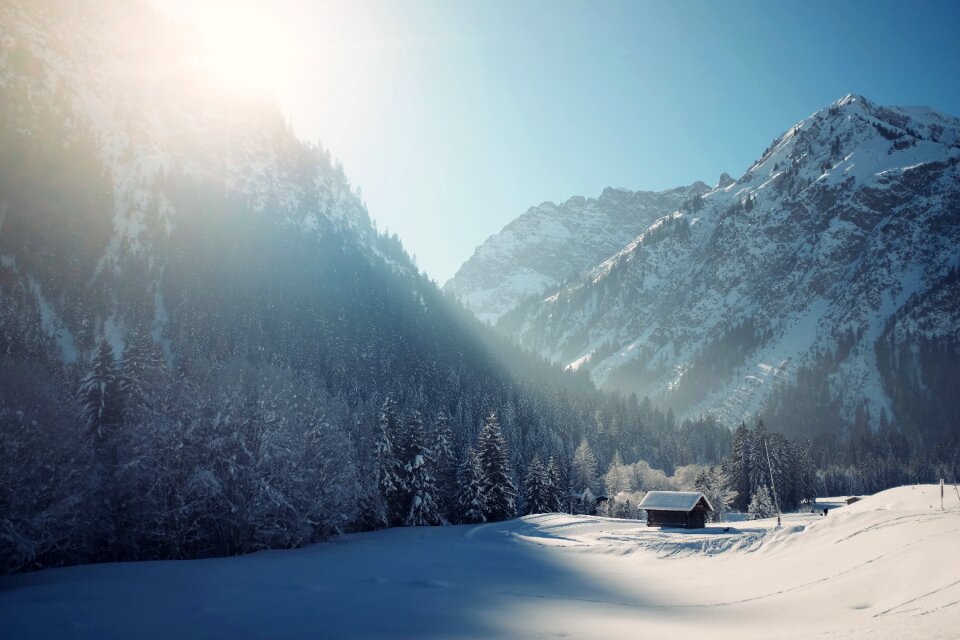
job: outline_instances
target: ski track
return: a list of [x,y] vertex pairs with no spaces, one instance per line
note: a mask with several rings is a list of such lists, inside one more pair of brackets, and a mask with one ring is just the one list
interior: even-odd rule
[[[904,611],[898,612],[894,610],[921,600],[928,597],[942,592],[956,586],[960,585],[960,579],[944,586],[911,599],[874,615],[874,618],[882,617],[892,612],[896,613],[904,613],[911,611],[919,610],[919,607]],[[960,601],[954,601],[947,605],[935,608],[933,611],[939,610],[953,605]]]
[[884,529],[914,522],[924,522],[937,520],[946,517],[946,512],[942,512],[924,517],[925,516],[908,515],[897,517],[887,521],[873,525],[857,531],[845,537],[835,540],[834,543],[841,543],[856,537],[864,533]]

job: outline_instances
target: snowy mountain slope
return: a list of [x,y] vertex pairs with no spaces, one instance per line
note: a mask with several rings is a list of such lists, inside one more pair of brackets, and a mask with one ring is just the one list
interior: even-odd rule
[[297,141],[274,104],[228,88],[198,65],[200,42],[169,26],[143,2],[98,0],[82,3],[5,2],[0,9],[0,136],[4,151],[0,177],[0,256],[7,280],[7,295],[17,299],[19,290],[31,291],[33,299],[11,313],[22,318],[40,308],[45,333],[57,341],[62,359],[69,364],[82,359],[102,333],[118,355],[134,325],[143,325],[171,356],[178,329],[170,323],[185,300],[177,285],[204,270],[190,259],[210,262],[225,243],[234,251],[246,244],[246,266],[253,266],[257,255],[265,259],[281,241],[291,246],[286,258],[330,246],[338,254],[355,253],[374,270],[386,265],[414,292],[421,286],[418,270],[396,244],[379,237],[364,206],[326,150]]
[[960,500],[951,488],[940,512],[939,487],[926,485],[894,488],[828,514],[787,514],[780,530],[772,520],[725,524],[695,531],[649,529],[642,522],[548,513],[491,525],[401,529],[345,536],[332,544],[225,559],[92,565],[0,578],[0,618],[12,638],[197,637],[529,638],[538,637],[614,638],[697,635],[714,638],[953,638],[960,622],[960,568],[950,560],[960,528]]
[[17,2],[4,3],[1,37],[0,73],[11,125],[30,135],[41,135],[41,127],[60,119],[64,145],[88,141],[95,146],[110,180],[114,199],[114,229],[105,258],[114,260],[121,245],[139,249],[151,215],[159,218],[167,235],[171,233],[177,217],[167,201],[151,203],[151,187],[174,171],[216,182],[239,196],[254,210],[270,209],[271,214],[311,232],[333,223],[370,237],[372,233],[367,213],[339,170],[333,168],[327,155],[304,148],[286,127],[275,105],[229,90],[196,65],[200,43],[165,25],[163,20],[136,1],[109,2],[98,0],[88,3],[48,6]]
[[493,322],[526,298],[562,284],[616,251],[662,215],[674,210],[691,197],[709,190],[705,184],[698,182],[692,185],[660,192],[632,191],[608,188],[597,198],[574,197],[559,205],[547,202],[531,208],[477,248],[474,254],[444,286],[444,291],[455,295],[482,320]]
[[776,398],[778,410],[798,409],[796,397],[785,395],[800,373],[813,371],[828,391],[822,400],[848,419],[865,407],[872,422],[902,414],[903,407],[894,407],[889,393],[906,377],[921,378],[924,362],[914,362],[910,372],[876,359],[883,335],[891,351],[916,348],[918,341],[949,341],[946,351],[952,353],[959,333],[957,299],[944,291],[954,289],[960,250],[960,120],[923,108],[887,108],[852,94],[800,122],[779,138],[739,180],[704,194],[702,198],[659,218],[619,251],[547,297],[532,298],[501,318],[498,327],[546,356],[571,367],[587,366],[598,384],[650,398],[687,416],[711,411],[730,423],[750,418]]

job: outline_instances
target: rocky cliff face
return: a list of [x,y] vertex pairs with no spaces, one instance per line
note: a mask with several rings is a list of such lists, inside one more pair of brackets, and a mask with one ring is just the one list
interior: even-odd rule
[[677,209],[684,202],[710,189],[699,182],[690,186],[659,192],[632,191],[608,188],[597,198],[574,197],[559,205],[547,202],[530,209],[480,246],[444,287],[444,291],[455,295],[482,320],[493,323],[531,295],[555,289],[574,278],[618,250],[662,215]]
[[[928,109],[881,107],[852,94],[796,124],[776,140],[738,181],[722,179],[719,186],[659,217],[631,241],[566,284],[530,298],[503,315],[500,306],[479,307],[479,313],[500,316],[498,327],[529,347],[571,368],[587,367],[599,385],[648,397],[683,414],[714,413],[731,423],[762,413],[795,415],[798,431],[827,425],[801,425],[803,411],[810,421],[865,419],[872,423],[918,415],[918,404],[940,404],[939,420],[956,413],[931,393],[944,372],[940,354],[956,354],[959,331],[956,276],[960,252],[960,120]],[[484,273],[492,282],[510,281],[495,269]],[[469,289],[475,309],[486,286]],[[557,246],[578,242],[565,238]]]

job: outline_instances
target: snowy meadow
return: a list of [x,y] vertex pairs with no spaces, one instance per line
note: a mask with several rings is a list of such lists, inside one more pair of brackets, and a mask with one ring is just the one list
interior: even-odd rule
[[960,498],[949,485],[942,512],[937,485],[894,488],[828,513],[787,514],[778,528],[774,519],[718,523],[696,531],[648,529],[644,522],[553,513],[476,526],[412,527],[353,534],[298,550],[262,552],[234,558],[87,565],[5,577],[0,582],[0,616],[8,638],[560,638],[629,638],[697,633],[709,638],[903,638],[956,638],[960,622],[960,563],[955,561],[960,525]]

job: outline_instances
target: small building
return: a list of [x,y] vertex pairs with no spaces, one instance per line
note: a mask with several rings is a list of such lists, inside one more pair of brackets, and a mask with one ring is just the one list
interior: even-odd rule
[[692,529],[705,527],[708,512],[714,512],[713,508],[703,494],[699,492],[651,491],[646,494],[638,507],[647,511],[647,526],[671,527]]
[[853,504],[862,500],[862,496],[851,496],[846,499],[846,504],[849,505]]

